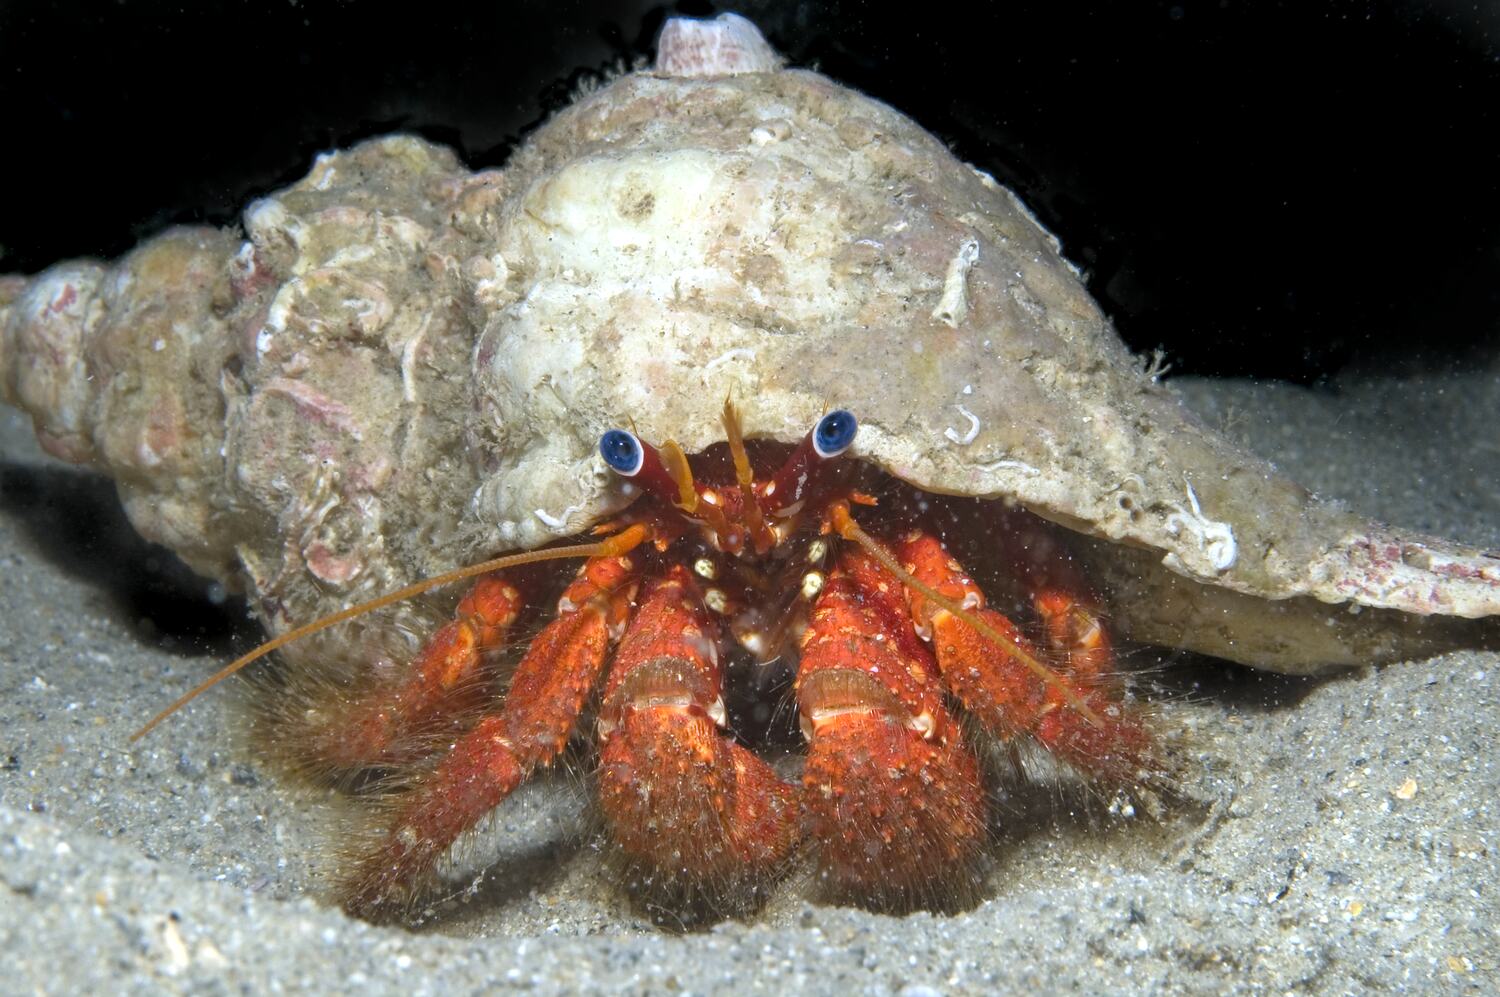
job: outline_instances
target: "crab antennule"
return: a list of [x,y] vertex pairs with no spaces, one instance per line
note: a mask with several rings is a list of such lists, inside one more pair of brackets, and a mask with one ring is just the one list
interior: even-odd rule
[[595,543],[517,553],[457,569],[412,584],[380,597],[345,609],[296,628],[266,642],[234,661],[176,700],[129,737],[132,743],[144,737],[169,717],[202,694],[249,665],[285,645],[343,622],[447,584],[506,568],[549,560],[617,556],[633,549],[649,537],[649,529],[641,524],[635,524],[620,533]]
[[713,489],[701,490],[694,477],[687,456],[675,441],[669,439],[658,448],[642,441],[633,433],[616,429],[606,432],[600,439],[599,450],[604,461],[619,474],[708,528],[716,536],[721,549],[738,552],[743,546],[746,530],[728,518]]
[[733,527],[725,513],[718,504],[710,488],[701,493],[692,473],[690,463],[676,441],[669,440],[661,447],[667,469],[677,483],[681,499],[675,503],[681,511],[707,525],[719,539],[721,548],[728,550],[738,550],[742,541],[734,539],[741,534]]
[[680,445],[674,440],[669,439],[662,444],[659,453],[659,458],[677,493],[677,497],[671,500],[680,509],[689,514],[697,513],[700,503],[700,497],[690,464]]
[[764,513],[755,489],[753,470],[745,448],[739,415],[731,400],[726,398],[721,418],[735,468],[737,481],[742,498],[742,519],[756,554],[763,554],[775,544],[775,535],[767,526]]
[[823,470],[833,458],[841,455],[852,443],[857,427],[856,418],[846,410],[837,410],[824,415],[800,442],[762,491],[767,510],[773,515],[791,515],[815,492]]

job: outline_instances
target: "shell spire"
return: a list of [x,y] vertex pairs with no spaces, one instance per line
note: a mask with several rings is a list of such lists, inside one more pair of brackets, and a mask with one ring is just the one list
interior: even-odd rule
[[702,77],[776,71],[784,61],[772,48],[754,24],[739,15],[726,13],[712,20],[677,18],[668,19],[660,34],[655,69],[657,73],[677,77]]

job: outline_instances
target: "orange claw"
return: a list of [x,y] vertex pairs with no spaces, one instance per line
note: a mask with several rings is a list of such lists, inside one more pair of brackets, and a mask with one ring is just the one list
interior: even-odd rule
[[626,616],[634,591],[631,561],[625,557],[595,557],[586,562],[559,602],[559,615],[536,638],[517,667],[503,706],[457,740],[452,750],[401,805],[393,825],[346,883],[345,904],[351,912],[368,914],[405,898],[451,844],[514,791],[535,769],[550,764],[565,747],[585,701],[597,681],[611,641]]
[[723,678],[717,655],[718,635],[689,572],[679,565],[649,587],[623,639],[607,680],[598,732],[604,741],[600,762],[599,800],[614,841],[659,884],[724,891],[765,879],[780,871],[800,836],[796,795],[762,760],[724,735]]
[[901,584],[861,549],[847,549],[829,576],[804,633],[796,692],[810,746],[803,780],[811,828],[824,872],[839,890],[875,900],[909,901],[923,898],[938,886],[953,885],[978,855],[986,831],[979,767],[943,704],[937,668],[929,651],[910,635],[910,622],[900,604]]
[[[1109,644],[1097,619],[1065,595],[1048,594],[1040,607],[1051,642],[1067,655],[1068,666],[1047,683],[1010,651],[913,589],[907,589],[912,616],[918,627],[930,636],[946,682],[967,709],[998,737],[1029,735],[1050,752],[1090,776],[1119,787],[1135,787],[1148,780],[1158,767],[1153,739],[1141,719],[1126,708],[1113,684],[1100,681],[1109,672]],[[934,536],[918,532],[910,534],[900,546],[900,558],[913,576],[974,615],[1026,654],[1038,654],[1007,618],[985,606],[983,594]],[[1081,702],[1093,717],[1086,716],[1072,704]]]

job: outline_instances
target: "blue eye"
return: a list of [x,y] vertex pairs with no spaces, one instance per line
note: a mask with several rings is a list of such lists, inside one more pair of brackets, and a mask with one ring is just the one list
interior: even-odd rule
[[826,459],[837,456],[845,451],[852,443],[857,432],[858,424],[854,415],[846,410],[836,410],[823,416],[815,426],[812,435],[814,448],[819,457]]
[[629,477],[636,475],[642,468],[644,461],[644,450],[638,438],[626,430],[614,429],[608,431],[601,436],[599,444],[600,455],[611,468],[622,476]]

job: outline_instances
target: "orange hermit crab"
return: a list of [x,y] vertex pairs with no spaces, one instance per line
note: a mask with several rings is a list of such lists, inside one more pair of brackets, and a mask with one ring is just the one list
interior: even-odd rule
[[[745,896],[786,869],[805,838],[832,890],[868,901],[905,903],[949,893],[980,853],[989,826],[979,764],[947,702],[953,697],[994,737],[1029,739],[1112,790],[1137,791],[1166,776],[1146,726],[1122,699],[1102,624],[1067,576],[1065,561],[1029,562],[1048,647],[1039,650],[993,609],[940,540],[953,518],[940,503],[840,458],[855,439],[856,419],[849,411],[830,411],[793,449],[770,448],[753,462],[732,406],[725,404],[728,479],[700,480],[675,442],[655,448],[625,430],[610,430],[600,441],[601,458],[639,492],[635,505],[612,523],[514,669],[507,693],[473,720],[485,653],[504,644],[524,599],[499,573],[484,575],[422,651],[405,680],[344,705],[314,734],[323,763],[353,772],[409,762],[425,751],[440,758],[395,804],[394,817],[345,882],[344,902],[360,914],[407,901],[450,848],[534,772],[553,763],[573,737],[586,704],[599,697],[597,795],[608,833],[653,889],[678,895]],[[808,750],[800,787],[789,784],[727,730],[725,688],[730,654],[766,663],[796,659],[796,699]],[[851,502],[864,508],[878,541],[851,517]],[[451,740],[434,739],[466,711],[469,717]]]
[[[1001,736],[1037,742],[1107,785],[1144,797],[1167,778],[1158,750],[1112,680],[1101,614],[1120,637],[1206,652],[1257,667],[1301,672],[1493,641],[1500,591],[1497,555],[1370,522],[1303,489],[1200,425],[1119,341],[1050,236],[1012,195],[892,109],[781,61],[743,19],[708,23],[668,22],[654,69],[626,74],[581,99],[534,134],[504,169],[469,173],[448,150],[399,135],[319,158],[309,178],[248,208],[243,233],[196,228],[167,232],[115,264],[64,262],[32,278],[0,278],[0,390],[31,414],[48,451],[111,473],[138,529],[248,597],[266,628],[287,638],[326,614],[389,592],[416,594],[286,648],[288,682],[302,689],[272,734],[316,772],[412,772],[406,792],[370,795],[389,819],[349,880],[345,898],[362,911],[402,900],[477,815],[560,750],[600,678],[601,803],[626,851],[674,883],[712,889],[774,875],[797,845],[800,806],[824,868],[853,895],[921,899],[927,884],[958,873],[978,846],[984,795],[949,700]],[[802,658],[796,698],[813,735],[804,793],[791,791],[718,727],[722,650],[758,660]],[[485,652],[551,594],[552,573],[528,563],[573,556],[590,558],[513,676],[502,706]],[[504,550],[513,582],[483,581],[453,610],[413,581]],[[1030,587],[1041,627],[1036,649],[988,610],[969,569],[992,599],[1010,582]],[[860,417],[858,455],[823,457],[854,424],[824,406],[833,397]],[[611,428],[630,423],[682,444],[639,453]],[[726,395],[742,407],[719,432],[714,419]],[[554,546],[606,522],[594,545]]]

